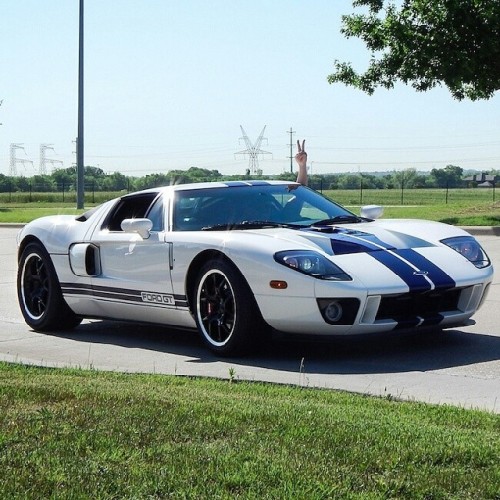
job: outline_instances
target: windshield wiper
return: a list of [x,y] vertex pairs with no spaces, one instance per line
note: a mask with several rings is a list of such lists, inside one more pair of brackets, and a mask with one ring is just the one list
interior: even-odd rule
[[311,227],[315,227],[331,225],[337,224],[358,223],[365,221],[366,219],[353,215],[340,215],[335,217],[321,220],[312,224],[311,223]]
[[257,220],[253,221],[244,221],[236,223],[230,223],[216,224],[208,226],[202,227],[201,230],[206,231],[228,230],[249,229],[281,228],[288,228],[297,229],[303,227],[298,225],[292,224],[275,222],[271,221],[262,221]]

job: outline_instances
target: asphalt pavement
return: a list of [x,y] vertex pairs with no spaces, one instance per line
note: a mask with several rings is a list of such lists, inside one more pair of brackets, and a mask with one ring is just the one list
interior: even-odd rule
[[264,381],[302,386],[344,390],[380,396],[483,409],[500,414],[500,241],[498,228],[478,229],[470,228],[487,251],[497,270],[488,298],[483,307],[475,316],[476,325],[435,334],[391,334],[362,339],[356,338],[315,341],[275,337],[261,354],[250,358],[219,359],[206,349],[196,333],[155,326],[137,325],[95,320],[85,321],[76,329],[55,334],[34,333],[24,322],[16,299],[16,243],[17,225],[0,226],[0,360],[52,367],[73,367],[130,372],[150,372],[177,375],[201,376],[256,381]]

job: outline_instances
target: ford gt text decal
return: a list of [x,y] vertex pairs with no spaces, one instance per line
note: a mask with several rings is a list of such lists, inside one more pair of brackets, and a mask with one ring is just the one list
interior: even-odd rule
[[61,289],[64,295],[80,296],[91,296],[103,300],[113,302],[126,303],[138,305],[146,305],[156,307],[168,307],[187,308],[187,301],[185,296],[161,293],[157,292],[135,290],[95,285],[91,285],[71,283],[61,283]]
[[154,292],[141,292],[142,301],[145,302],[157,304],[164,304],[175,305],[174,297],[171,295],[162,294]]

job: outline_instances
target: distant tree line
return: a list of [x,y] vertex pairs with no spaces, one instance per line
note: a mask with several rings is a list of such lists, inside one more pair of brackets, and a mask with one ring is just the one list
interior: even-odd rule
[[[414,167],[403,170],[373,174],[363,173],[314,174],[309,176],[309,185],[315,189],[386,189],[447,188],[470,187],[464,179],[470,172],[465,174],[461,166],[449,165],[441,169],[433,169],[429,172],[418,172]],[[171,170],[164,174],[160,173],[149,174],[142,177],[127,176],[119,172],[108,174],[98,167],[88,166],[85,169],[85,190],[106,192],[133,191],[164,185],[227,180],[268,179],[295,180],[295,174],[285,173],[273,176],[256,176],[251,174],[226,176],[215,170],[192,167],[185,171],[179,170]],[[76,190],[76,166],[55,170],[49,175],[35,175],[31,177],[17,176],[13,177],[0,174],[0,192],[72,192]],[[491,175],[498,176],[499,171],[489,171]]]

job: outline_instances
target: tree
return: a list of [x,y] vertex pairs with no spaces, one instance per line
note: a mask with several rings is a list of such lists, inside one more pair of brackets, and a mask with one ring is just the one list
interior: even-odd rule
[[89,177],[95,179],[105,177],[105,173],[101,168],[92,166],[85,166],[84,168],[84,172],[85,178]]
[[186,173],[189,178],[194,182],[202,182],[216,180],[220,179],[221,175],[217,170],[210,170],[197,167],[190,167]]
[[31,181],[33,190],[38,191],[47,192],[51,192],[56,190],[56,184],[53,177],[49,175],[34,175]]
[[411,189],[415,187],[417,183],[418,177],[417,172],[415,168],[409,168],[399,171],[395,171],[392,175],[392,184],[395,186],[406,189]]
[[[350,63],[335,61],[335,72],[328,76],[329,83],[340,82],[362,90],[371,95],[378,86],[391,89],[398,80],[411,85],[418,91],[425,91],[443,84],[448,87],[453,97],[459,100],[466,98],[473,100],[490,98],[500,87],[500,2],[496,0],[402,0],[400,8],[391,0],[354,0],[353,7],[368,6],[368,13],[343,16],[341,32],[347,37],[359,37],[373,54],[367,70],[362,74],[355,72]],[[377,60],[375,53],[381,54]]]
[[379,176],[372,175],[364,173],[362,176],[362,187],[365,189],[383,189],[387,186],[386,185],[385,179]]
[[115,172],[106,176],[101,183],[102,189],[109,191],[116,191],[127,190],[128,186],[128,178],[123,174],[119,172]]
[[447,187],[452,188],[459,187],[462,183],[463,170],[460,166],[448,165],[443,169],[431,169],[431,176],[435,179],[437,186],[442,188]]
[[57,189],[63,190],[67,191],[70,187],[76,186],[76,167],[67,167],[69,168],[55,169],[51,175],[57,185]]
[[338,177],[338,189],[360,189],[362,179],[360,175],[347,173],[345,174],[340,174]]

